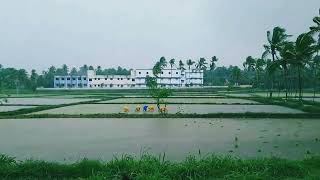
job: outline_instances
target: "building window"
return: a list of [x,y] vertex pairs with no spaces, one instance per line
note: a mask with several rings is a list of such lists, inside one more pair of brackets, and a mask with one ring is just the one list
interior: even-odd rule
[[107,78],[104,79],[107,80]]
[[87,84],[85,84],[82,86],[87,87]]
[[123,78],[120,79],[123,80]]
[[119,87],[121,85],[116,85]]
[[72,78],[72,80],[76,80],[76,78]]
[[90,81],[92,81],[91,77],[89,80]]
[[177,71],[176,74],[179,74]]
[[162,74],[164,74],[163,70],[161,73]]
[[56,80],[59,80],[59,78],[56,78]]
[[110,80],[113,80],[113,78],[110,78]]
[[120,80],[120,78],[117,78],[117,80]]
[[127,78],[127,80],[130,80],[130,78]]
[[79,77],[78,80],[81,80],[81,77]]
[[86,77],[84,77],[83,80],[86,80]]
[[149,74],[149,72],[146,72],[146,74]]
[[97,78],[95,78],[93,79],[97,80]]
[[123,85],[120,86],[123,87]]
[[168,73],[171,74],[171,72]]
[[60,84],[56,84],[57,88],[59,85]]
[[133,83],[135,80],[136,79],[132,79]]
[[97,79],[100,80],[100,78]]
[[70,78],[67,78],[67,80],[70,80]]
[[141,74],[141,72],[138,73]]
[[61,78],[61,80],[66,80],[63,78]]

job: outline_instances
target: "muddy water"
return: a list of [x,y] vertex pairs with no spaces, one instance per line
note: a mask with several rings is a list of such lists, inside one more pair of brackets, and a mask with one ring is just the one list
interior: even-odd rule
[[285,158],[297,159],[305,157],[307,150],[311,153],[320,153],[320,120],[284,119],[40,119],[6,120],[4,119],[0,121],[0,153],[4,153],[22,159],[30,158],[60,161],[74,161],[85,157],[96,159],[111,160],[114,155],[129,154],[139,155],[141,151],[146,151],[157,155],[166,151],[166,158],[173,160],[180,160],[185,158],[189,154],[197,154],[200,148],[202,157],[208,153],[213,153],[225,155],[232,155],[247,158],[275,156],[279,156]]

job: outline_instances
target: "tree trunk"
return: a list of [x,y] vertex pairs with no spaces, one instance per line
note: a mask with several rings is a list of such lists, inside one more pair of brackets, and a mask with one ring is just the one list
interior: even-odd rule
[[[272,98],[273,88],[274,74],[271,74],[271,85],[270,94],[270,98]],[[276,53],[272,52],[272,57],[273,63],[275,60],[275,54]]]
[[170,79],[170,89],[172,86],[172,66],[171,66]]
[[284,77],[285,91],[285,98],[287,101],[288,97],[288,80],[287,75],[288,77],[288,72],[286,67],[284,67]]
[[299,88],[299,99],[302,100],[302,89],[301,74],[301,68],[302,67],[298,66],[298,76],[299,80],[298,78]]
[[313,103],[315,101],[316,93],[316,88],[317,84],[316,73],[317,75],[316,67],[314,67],[314,77],[313,90],[314,91],[313,94]]

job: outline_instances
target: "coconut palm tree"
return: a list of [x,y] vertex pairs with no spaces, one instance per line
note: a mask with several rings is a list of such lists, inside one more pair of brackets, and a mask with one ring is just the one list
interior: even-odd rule
[[315,42],[316,42],[313,38],[311,34],[307,33],[302,33],[304,34],[299,35],[296,41],[292,47],[287,51],[287,56],[289,56],[290,62],[290,64],[297,67],[298,71],[298,76],[299,96],[300,101],[302,98],[302,90],[303,92],[302,83],[302,70],[305,66],[312,58],[313,54],[318,51],[319,47]]
[[180,59],[179,63],[178,67],[179,65],[178,69],[182,71],[185,70],[183,61],[181,60]]
[[[264,59],[269,55],[273,56],[272,57],[272,61],[279,59],[278,55],[277,55],[281,48],[285,43],[287,43],[289,37],[291,37],[291,35],[287,35],[285,29],[280,27],[275,27],[272,32],[272,33],[269,31],[267,31],[267,38],[268,44],[264,45],[265,50],[262,56],[263,60]],[[272,97],[273,84],[274,78],[272,74],[271,79],[271,86],[270,97]]]
[[[245,59],[247,60],[243,63],[244,68],[248,71],[247,72],[251,74],[251,72],[255,72],[256,60],[256,59],[251,56],[249,56]],[[256,77],[255,78],[256,80]]]
[[192,66],[195,62],[190,59],[186,61],[188,62],[187,63],[189,71],[190,71],[191,66]]
[[210,68],[210,73],[212,77],[211,78],[212,82],[211,85],[213,85],[213,72],[216,67],[216,63],[218,60],[219,59],[215,56],[214,55],[211,59],[210,66],[209,64]]
[[167,67],[167,62],[165,58],[166,57],[161,57],[159,61],[161,68],[163,69]]
[[280,51],[280,55],[281,57],[276,64],[280,67],[281,67],[283,71],[285,87],[286,91],[286,101],[288,98],[288,69],[290,64],[288,64],[292,61],[292,57],[293,58],[291,53],[294,49],[294,43],[292,42],[287,42],[281,47]]
[[[181,60],[180,60],[178,65],[178,69],[181,70],[181,73],[185,70],[183,61]],[[180,80],[180,88],[182,86],[182,82]]]
[[210,70],[214,70],[216,67],[216,63],[218,60],[219,59],[215,56],[214,55],[211,59],[210,68]]
[[[207,66],[205,66],[209,63],[207,63],[205,58],[200,58],[196,65],[196,67],[199,71],[201,76],[201,71],[205,71],[207,68]],[[201,85],[203,85],[203,83],[201,80]]]
[[267,59],[266,62],[266,69],[265,69],[267,74],[267,78],[269,82],[269,97],[272,98],[273,84],[273,77],[275,73],[279,67],[278,62],[276,61],[272,61],[271,59]]
[[172,73],[173,67],[175,64],[175,59],[171,59],[169,62],[170,66],[170,72],[171,70],[170,75],[170,86],[172,86]]
[[259,59],[256,59],[255,67],[254,67],[256,74],[257,87],[259,87],[260,77],[260,73],[263,71],[266,64],[265,60],[261,58],[257,58]]
[[161,83],[161,78],[162,70],[163,70],[167,67],[167,63],[166,58],[162,56],[159,61],[158,64],[159,67],[161,71],[160,74],[160,85]]
[[162,68],[160,62],[156,62],[156,63],[153,68],[152,71],[153,69],[153,75],[157,77],[159,77],[159,74],[161,74]]
[[241,75],[241,69],[240,71],[239,67],[235,66],[236,67],[233,67],[231,74],[231,76],[235,84],[235,86],[239,86],[239,82]]
[[309,62],[309,65],[313,72],[313,90],[314,92],[313,101],[315,100],[316,92],[316,90],[318,82],[318,76],[317,78],[318,73],[318,69],[320,69],[320,56],[318,55],[317,55],[313,57],[312,61]]
[[243,64],[244,67],[249,71],[254,71],[255,70],[256,58],[255,60],[252,56],[248,56],[246,59],[246,60]]
[[189,60],[188,59],[186,63],[187,65],[189,70],[188,74],[189,78],[188,76],[189,80],[188,78],[189,81],[188,83],[190,86],[190,77],[191,67],[195,62],[190,59]]
[[314,21],[315,25],[310,27],[310,31],[309,33],[313,35],[317,33],[318,35],[318,45],[320,45],[320,8],[319,10],[319,16],[317,16],[313,18],[313,23]]

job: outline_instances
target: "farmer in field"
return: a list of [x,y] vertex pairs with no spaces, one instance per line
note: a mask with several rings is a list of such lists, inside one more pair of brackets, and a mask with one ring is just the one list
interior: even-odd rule
[[140,112],[141,110],[141,106],[139,104],[137,107],[136,105],[135,112]]
[[124,106],[123,108],[123,112],[128,113],[130,111],[128,106]]
[[155,107],[154,106],[150,106],[148,109],[149,112],[154,112],[155,111]]
[[143,110],[145,112],[149,111],[148,110],[148,105],[144,105]]
[[168,110],[166,106],[162,106],[161,108],[160,106],[160,113],[167,113]]

